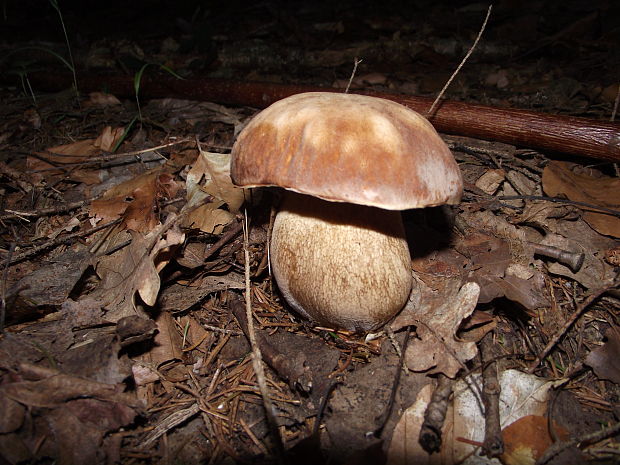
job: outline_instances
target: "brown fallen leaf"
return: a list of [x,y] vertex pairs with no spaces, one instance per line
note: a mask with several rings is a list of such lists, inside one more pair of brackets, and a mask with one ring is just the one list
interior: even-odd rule
[[117,97],[112,94],[101,92],[90,92],[89,95],[89,99],[83,103],[84,107],[99,106],[107,106],[120,105],[121,103]]
[[[467,279],[477,282],[480,286],[479,303],[487,303],[499,297],[503,297],[520,304],[527,310],[532,310],[549,305],[545,296],[546,292],[544,276],[533,268],[515,262],[513,255],[515,247],[508,240],[477,232],[458,239],[454,246],[457,251],[468,257],[469,261],[464,269],[467,273]],[[533,254],[527,245],[521,244],[521,260],[529,262]]]
[[408,368],[414,371],[427,371],[432,374],[443,373],[447,376],[453,378],[466,361],[470,360],[478,353],[475,342],[460,340],[456,334],[462,321],[474,311],[480,291],[478,284],[471,282],[466,283],[461,286],[460,280],[445,280],[443,287],[437,290],[432,290],[422,282],[418,282],[419,289],[413,293],[416,301],[409,303],[390,326],[396,331],[408,325],[415,325],[418,338],[410,341],[405,355],[405,362]]
[[[544,169],[542,180],[544,192],[551,196],[565,196],[570,200],[582,202],[611,209],[620,210],[620,179],[604,176],[596,177],[583,173],[577,173],[573,170],[578,165],[571,163],[556,161],[551,161]],[[620,218],[601,211],[597,212],[595,207],[591,209],[580,207],[584,212],[584,220],[599,233],[616,237],[620,237]]]
[[585,360],[585,364],[591,367],[599,378],[609,380],[620,385],[620,330],[616,327],[611,327],[605,334],[607,340],[603,345],[592,351],[588,355]]
[[[533,465],[554,442],[549,431],[549,422],[548,418],[537,415],[528,415],[514,422],[502,430],[502,434],[504,441],[504,453],[499,457],[504,465]],[[565,429],[553,422],[553,428],[555,433],[560,440],[567,440],[570,434]]]
[[162,168],[155,168],[134,178],[114,186],[107,191],[102,197],[93,201],[90,207],[91,215],[104,221],[112,221],[122,216],[124,225],[127,229],[143,232],[151,231],[159,222],[159,204],[162,200],[173,198],[176,194],[180,187],[170,174],[163,172]]
[[62,145],[49,148],[45,152],[37,153],[36,156],[29,156],[27,159],[27,166],[29,170],[46,170],[45,175],[63,175],[74,181],[83,182],[88,185],[97,184],[102,181],[102,177],[101,170],[83,169],[78,169],[67,171],[59,169],[53,169],[60,165],[87,162],[90,158],[103,152],[110,152],[123,135],[124,127],[114,128],[107,125],[96,139],[87,139],[69,144]]
[[[131,239],[130,245],[111,255],[100,257],[96,265],[96,271],[101,279],[98,289],[90,296],[100,300],[101,305],[107,309],[106,319],[115,322],[124,317],[141,313],[135,305],[134,298],[136,291],[147,306],[155,305],[159,292],[160,284],[159,272],[172,259],[171,249],[184,241],[185,236],[176,226],[167,230],[163,237],[160,237],[161,231],[167,224],[163,224],[145,236],[135,231],[130,231]],[[167,221],[173,223],[174,217],[170,216]]]
[[[106,457],[113,457],[118,455],[120,443],[113,440],[109,433],[115,432],[131,423],[144,406],[134,395],[123,393],[120,385],[100,383],[75,376],[69,376],[58,371],[30,365],[22,364],[14,377],[21,380],[14,382],[6,382],[0,386],[0,398],[7,399],[19,405],[27,406],[28,428],[23,428],[10,435],[11,442],[1,441],[6,435],[0,435],[0,458],[19,457],[37,461],[51,458],[61,464],[106,463]],[[10,412],[19,413],[13,408]],[[46,440],[40,441],[43,436]]]

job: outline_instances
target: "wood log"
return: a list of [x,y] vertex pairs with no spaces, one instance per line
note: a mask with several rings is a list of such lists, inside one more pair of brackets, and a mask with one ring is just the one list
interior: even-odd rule
[[[586,118],[549,114],[525,110],[499,108],[482,105],[451,101],[443,101],[429,118],[427,114],[434,99],[397,94],[365,91],[356,93],[384,98],[398,102],[428,117],[439,132],[501,142],[546,151],[583,156],[613,161],[620,161],[620,124]],[[339,89],[321,87],[237,81],[217,79],[178,79],[169,77],[145,78],[141,81],[140,94],[141,99],[172,97],[210,101],[230,105],[240,105],[264,108],[276,101],[297,93],[317,91],[330,92],[343,92]],[[135,98],[135,94],[132,77],[91,75],[78,74],[78,84],[81,92],[90,92],[104,89],[118,97]],[[40,73],[29,76],[31,84],[37,90],[56,91],[69,87],[73,81],[70,75]]]

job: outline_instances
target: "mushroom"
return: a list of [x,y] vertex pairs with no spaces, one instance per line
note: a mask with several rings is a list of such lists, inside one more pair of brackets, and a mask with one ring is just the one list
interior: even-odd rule
[[412,288],[410,256],[400,210],[457,203],[462,195],[462,180],[460,171],[450,151],[429,122],[419,114],[396,102],[369,96],[321,92],[296,94],[276,102],[255,116],[240,133],[232,149],[231,174],[234,183],[242,187],[278,186],[286,189],[273,226],[270,248],[270,258],[273,275],[284,298],[299,314],[324,326],[360,332],[377,329],[398,313],[406,303]]

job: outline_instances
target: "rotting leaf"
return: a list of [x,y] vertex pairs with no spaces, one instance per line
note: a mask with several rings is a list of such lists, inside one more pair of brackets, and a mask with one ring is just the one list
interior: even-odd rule
[[12,307],[10,317],[18,317],[28,309],[41,306],[56,306],[64,303],[88,266],[92,255],[84,245],[79,245],[67,250],[58,256],[50,259],[48,264],[38,269],[23,278],[15,285],[18,295]]
[[137,291],[144,302],[151,307],[155,304],[159,292],[160,284],[159,273],[171,258],[170,249],[183,242],[185,236],[174,226],[168,230],[165,235],[157,240],[151,250],[146,247],[160,235],[160,227],[154,230],[145,236],[135,231],[130,231],[132,239],[130,245],[111,255],[101,257],[96,267],[96,271],[102,280],[96,294],[108,311],[106,318],[112,321],[117,321],[121,318],[134,315],[138,312],[134,303],[134,296]]
[[475,215],[486,219],[485,225],[495,228],[495,232],[499,232],[500,237],[496,237],[480,232],[473,232],[457,239],[454,246],[456,250],[470,259],[464,270],[468,272],[466,279],[478,282],[480,289],[479,303],[487,303],[499,297],[503,297],[520,304],[527,310],[533,310],[548,305],[548,301],[545,296],[545,283],[543,274],[533,267],[528,266],[533,259],[533,247],[525,240],[525,232],[503,221],[491,219],[492,215]]
[[[117,456],[120,443],[112,440],[108,434],[132,423],[135,417],[143,409],[143,404],[132,395],[121,392],[118,385],[101,383],[43,368],[30,365],[22,364],[14,376],[21,381],[4,383],[0,388],[0,397],[28,407],[29,418],[28,428],[19,430],[12,438],[11,442],[2,442],[2,456],[37,458],[54,459],[63,464],[97,463],[106,463],[106,454]],[[48,439],[41,442],[42,436]]]
[[588,355],[585,360],[586,364],[591,367],[599,378],[609,380],[620,385],[620,332],[617,327],[612,327],[605,333],[607,340],[603,345],[592,351]]
[[[551,196],[563,195],[572,200],[617,210],[620,210],[620,179],[604,176],[596,177],[583,173],[577,173],[574,169],[577,165],[570,163],[558,161],[550,161],[544,169],[542,180],[544,191]],[[616,237],[620,237],[620,218],[603,212],[597,212],[596,208],[585,209],[584,220],[599,233]]]
[[475,342],[459,340],[456,335],[461,322],[473,312],[477,303],[480,289],[477,283],[469,282],[461,286],[460,281],[456,280],[446,280],[443,288],[433,291],[424,284],[420,282],[418,291],[413,293],[417,295],[419,302],[413,302],[405,308],[392,324],[392,329],[396,331],[407,325],[415,325],[418,338],[410,341],[405,356],[405,362],[408,368],[414,371],[427,371],[432,374],[437,373],[443,373],[449,377],[454,378],[465,362],[472,359],[477,353]]
[[223,275],[207,275],[191,283],[186,283],[177,282],[163,289],[159,297],[158,302],[160,310],[164,311],[177,312],[186,310],[201,301],[208,295],[212,293],[229,289],[245,289],[245,284],[243,275],[234,272],[230,272]]

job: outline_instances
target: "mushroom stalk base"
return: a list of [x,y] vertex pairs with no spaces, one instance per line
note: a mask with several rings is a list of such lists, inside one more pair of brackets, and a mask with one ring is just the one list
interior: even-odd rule
[[287,192],[274,222],[270,252],[272,271],[282,294],[291,307],[304,317],[326,326],[360,332],[376,329],[394,317],[406,304],[412,287],[410,256],[400,212],[344,203],[330,202],[304,195]]

